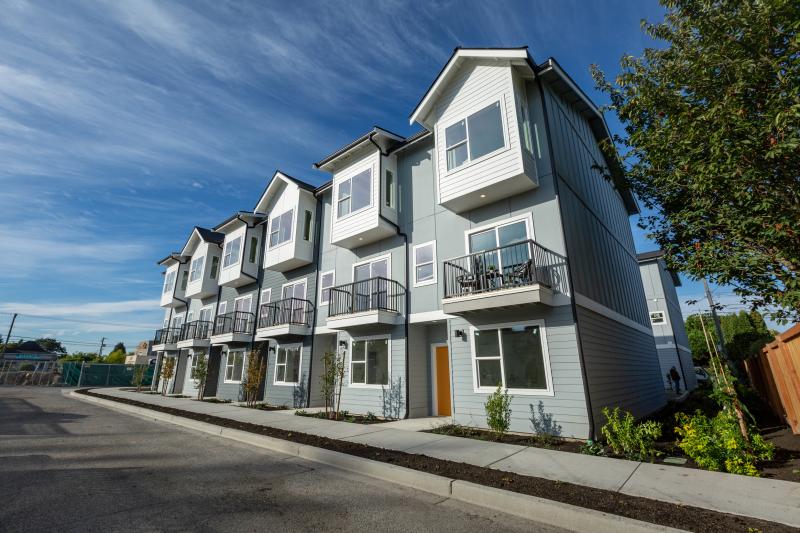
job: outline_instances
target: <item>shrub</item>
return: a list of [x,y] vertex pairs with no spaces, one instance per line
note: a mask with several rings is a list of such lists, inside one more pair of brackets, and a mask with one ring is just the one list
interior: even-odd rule
[[580,449],[580,453],[587,455],[601,456],[604,455],[604,448],[602,444],[596,441],[590,439],[583,444]]
[[169,383],[174,375],[176,362],[174,357],[166,357],[162,363],[161,376],[163,380],[162,389],[162,395],[166,396],[167,394]]
[[247,407],[253,407],[257,401],[258,393],[265,377],[265,368],[261,350],[254,350],[249,353],[246,363],[246,367],[245,380],[243,380],[242,386]]
[[485,410],[487,418],[487,423],[490,428],[500,436],[507,432],[510,426],[510,421],[511,409],[510,405],[512,397],[499,385],[496,391],[489,396],[485,405]]
[[605,406],[602,411],[607,421],[601,430],[608,444],[615,454],[623,456],[628,459],[642,461],[651,460],[658,454],[654,444],[661,434],[661,425],[654,421],[646,421],[637,424],[632,414],[626,411],[621,418],[618,406],[611,411]]
[[772,459],[775,447],[768,443],[756,431],[750,431],[750,440],[749,444],[742,435],[736,415],[731,409],[723,409],[710,419],[698,410],[693,416],[678,412],[675,419],[679,425],[674,430],[679,437],[676,444],[702,468],[758,477],[757,462]]
[[132,379],[132,384],[136,387],[136,391],[140,393],[146,375],[147,365],[135,365],[133,374]]
[[192,369],[191,376],[197,388],[197,400],[203,400],[205,386],[208,375],[208,361],[205,353],[199,352],[194,355],[197,359],[194,368]]

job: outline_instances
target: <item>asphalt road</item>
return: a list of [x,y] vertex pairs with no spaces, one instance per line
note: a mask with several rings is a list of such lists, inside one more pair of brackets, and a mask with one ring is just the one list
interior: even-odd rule
[[0,387],[0,531],[276,531],[350,531],[391,532],[531,531],[556,532],[554,528],[346,472],[282,454],[274,453],[163,423],[151,422],[63,396],[60,389]]

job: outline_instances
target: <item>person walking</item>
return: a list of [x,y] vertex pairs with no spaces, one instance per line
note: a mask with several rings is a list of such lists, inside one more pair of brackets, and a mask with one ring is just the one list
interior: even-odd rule
[[671,379],[674,384],[675,393],[680,395],[680,382],[681,378],[679,373],[674,365],[669,371],[669,375]]

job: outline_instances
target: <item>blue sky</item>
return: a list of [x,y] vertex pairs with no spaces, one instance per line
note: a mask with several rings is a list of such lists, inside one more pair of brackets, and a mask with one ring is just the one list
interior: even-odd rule
[[[639,0],[599,2],[560,1],[490,2],[259,2],[115,0],[95,2],[35,2],[0,0],[0,213],[0,330],[4,335],[12,311],[21,313],[13,337],[52,335],[65,339],[70,350],[93,350],[101,337],[131,345],[151,336],[163,316],[157,304],[162,280],[156,260],[182,247],[193,225],[212,226],[237,209],[251,209],[275,168],[317,184],[327,179],[310,164],[377,124],[404,135],[417,130],[407,124],[409,113],[456,46],[527,46],[537,62],[553,56],[598,104],[606,100],[593,89],[588,66],[593,63],[613,74],[623,53],[639,53],[648,43],[638,26],[641,18],[660,19],[662,11],[656,2]],[[639,251],[654,249],[632,218]],[[699,297],[702,288],[695,282],[681,288],[682,299]],[[729,290],[716,289],[723,301],[736,304]],[[607,117],[612,130],[619,130],[615,117]]]

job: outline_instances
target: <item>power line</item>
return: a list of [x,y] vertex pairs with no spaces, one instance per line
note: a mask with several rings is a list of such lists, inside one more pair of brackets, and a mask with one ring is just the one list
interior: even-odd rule
[[[16,313],[19,316],[31,318],[35,318],[68,322],[81,323],[92,325],[103,325],[124,327],[134,329],[136,328],[141,329],[147,329],[156,327],[152,325],[144,326],[110,322],[92,321],[77,319],[71,319],[67,318],[42,315],[37,315]],[[1,314],[15,315],[15,313],[8,312],[0,312]]]

